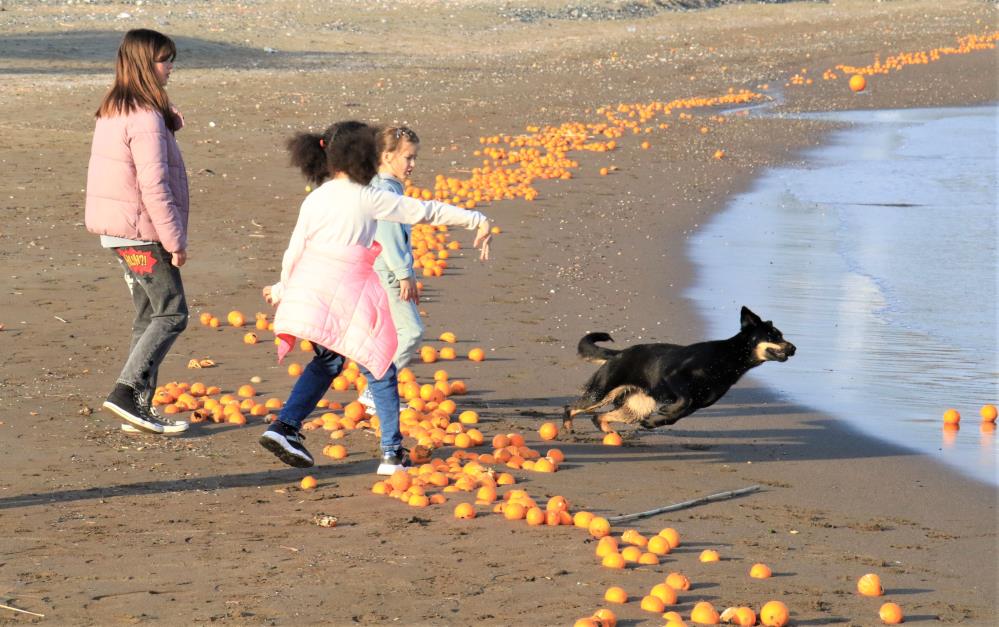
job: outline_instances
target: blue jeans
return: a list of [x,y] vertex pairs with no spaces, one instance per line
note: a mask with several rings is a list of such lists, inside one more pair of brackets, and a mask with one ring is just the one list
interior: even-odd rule
[[[341,355],[317,344],[312,344],[315,355],[298,379],[288,399],[283,406],[279,416],[280,421],[297,430],[301,428],[302,422],[316,407],[329,388],[334,378],[340,374],[345,364],[345,358]],[[399,450],[403,440],[399,425],[399,399],[396,367],[392,365],[381,379],[376,379],[370,371],[358,363],[361,372],[365,377],[371,390],[377,414],[380,418],[381,446],[383,452],[393,453]]]

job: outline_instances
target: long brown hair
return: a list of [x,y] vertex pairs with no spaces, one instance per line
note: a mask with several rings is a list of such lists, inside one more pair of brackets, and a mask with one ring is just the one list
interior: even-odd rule
[[173,113],[167,93],[156,76],[154,66],[156,62],[172,61],[176,56],[176,44],[167,36],[151,29],[134,29],[126,33],[118,50],[113,86],[108,91],[95,115],[99,118],[126,113],[142,108],[152,109],[161,113],[169,129],[174,132],[180,128],[180,118]]

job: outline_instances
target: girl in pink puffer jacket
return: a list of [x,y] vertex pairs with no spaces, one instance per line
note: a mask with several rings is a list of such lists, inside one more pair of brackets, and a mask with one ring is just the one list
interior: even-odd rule
[[366,186],[377,169],[376,133],[371,126],[351,120],[329,127],[322,135],[299,133],[288,142],[292,161],[316,187],[303,201],[297,222],[283,258],[280,283],[263,288],[264,299],[277,307],[273,327],[279,339],[278,355],[281,360],[298,338],[311,341],[315,355],[296,383],[278,418],[260,438],[261,445],[289,465],[309,468],[315,461],[302,442],[301,423],[315,408],[349,358],[358,362],[371,390],[380,422],[382,457],[377,474],[388,475],[410,464],[399,427],[399,401],[396,370],[392,362],[398,342],[386,295],[372,264],[381,249],[374,241],[378,220],[412,224],[424,222],[477,229],[473,245],[481,248],[480,259],[489,259],[490,223],[483,214],[434,201],[423,201]]
[[118,51],[114,81],[99,107],[88,170],[84,224],[90,232],[100,235],[102,247],[109,249],[122,266],[135,311],[128,357],[112,391],[102,405],[127,422],[122,429],[172,435],[187,430],[187,422],[172,421],[156,414],[149,404],[156,386],[158,369],[175,340],[187,325],[188,311],[179,269],[186,261],[189,195],[184,163],[174,134],[184,125],[181,116],[172,106],[165,90],[177,51],[173,40],[153,30],[139,29],[126,32]]

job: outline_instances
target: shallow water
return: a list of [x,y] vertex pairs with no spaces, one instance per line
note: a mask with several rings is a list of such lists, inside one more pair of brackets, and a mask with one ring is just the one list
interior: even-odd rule
[[[760,177],[749,192],[738,196],[692,239],[689,251],[699,275],[689,294],[707,319],[711,337],[728,337],[737,330],[739,307],[744,304],[777,325],[798,348],[797,356],[783,364],[765,364],[751,374],[792,399],[838,417],[870,435],[929,454],[982,481],[997,484],[999,449],[994,433],[980,428],[979,407],[999,401],[997,318],[997,107],[972,108],[831,113],[820,118],[851,123],[847,129],[835,132],[827,144],[804,155],[803,164],[770,170]],[[962,427],[957,433],[942,430],[942,413],[951,406],[962,412]]]

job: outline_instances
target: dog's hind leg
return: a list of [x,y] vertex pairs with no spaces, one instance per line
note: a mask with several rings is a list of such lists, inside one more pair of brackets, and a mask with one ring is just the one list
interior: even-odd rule
[[[613,389],[602,397],[596,398],[593,393],[588,393],[583,396],[564,408],[563,428],[567,432],[572,432],[573,418],[580,413],[592,412],[614,401],[619,397],[632,389],[630,386],[620,386]],[[595,415],[593,422],[597,427],[602,429]]]
[[618,422],[630,424],[643,421],[654,412],[658,403],[654,398],[643,392],[633,392],[623,399],[618,408],[595,417],[595,422],[604,433],[614,431],[609,423]]

